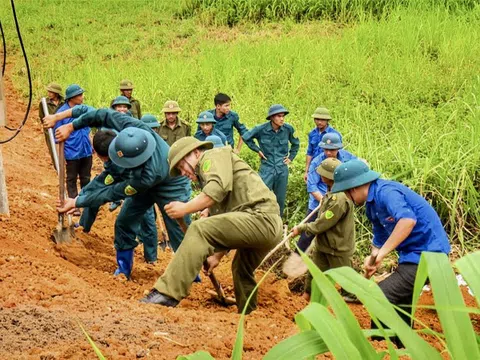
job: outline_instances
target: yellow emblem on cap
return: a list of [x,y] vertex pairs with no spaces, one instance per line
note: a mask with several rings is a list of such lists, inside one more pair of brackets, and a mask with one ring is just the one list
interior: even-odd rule
[[130,185],[128,185],[126,186],[124,191],[127,196],[131,196],[137,193],[137,190]]
[[169,104],[169,108],[171,109],[175,107],[174,106],[173,104]]
[[120,151],[117,151],[117,156],[121,158],[124,156],[122,151],[118,150]]
[[205,173],[209,171],[211,167],[211,161],[212,160],[208,159],[203,163],[202,167],[202,171]]
[[114,179],[112,175],[108,174],[110,175],[107,175],[104,181],[104,184],[107,185],[112,185],[110,184],[114,183]]
[[334,213],[330,210],[327,210],[325,213],[325,218],[328,220],[333,218],[334,217]]

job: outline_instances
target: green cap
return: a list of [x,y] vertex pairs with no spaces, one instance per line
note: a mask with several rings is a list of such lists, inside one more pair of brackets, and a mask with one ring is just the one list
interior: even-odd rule
[[127,79],[125,79],[120,82],[120,90],[132,90],[134,89],[134,85],[133,82]]
[[163,113],[176,113],[181,112],[181,108],[179,106],[178,102],[171,100],[169,100],[165,102],[165,103],[162,110]]
[[176,167],[179,162],[187,155],[192,151],[198,148],[213,149],[213,142],[201,141],[193,137],[189,136],[190,137],[184,137],[178,140],[171,146],[168,154],[168,158],[170,173],[171,176],[179,176],[180,174]]
[[53,82],[49,84],[48,84],[46,88],[46,90],[57,94],[60,95],[62,95],[62,87],[58,84]]
[[80,95],[84,93],[84,89],[83,89],[77,84],[72,84],[67,87],[66,92],[65,100],[67,101],[72,98],[76,96]]
[[216,124],[217,122],[214,117],[213,114],[208,111],[203,111],[205,112],[200,113],[196,121],[196,123],[200,124],[201,123],[211,123]]
[[158,121],[154,115],[150,114],[144,114],[141,119],[141,120],[151,128],[156,128],[160,126],[159,122]]
[[118,166],[126,168],[132,168],[137,167],[146,162],[152,155],[156,147],[156,142],[154,137],[149,131],[134,127],[128,127],[121,131],[113,140],[109,146],[109,157]]
[[328,158],[324,160],[320,163],[320,165],[316,168],[316,172],[320,175],[328,179],[333,180],[334,178],[334,171],[341,163],[341,161],[336,158]]
[[112,109],[113,107],[113,110],[116,105],[127,105],[128,109],[132,108],[131,107],[131,104],[128,98],[124,96],[117,96],[113,101],[111,105]]
[[379,178],[380,174],[370,169],[367,164],[360,160],[351,160],[341,164],[335,169],[334,174],[334,184],[332,190],[333,193],[339,192],[351,189],[371,182]]
[[335,133],[328,133],[323,136],[321,141],[318,146],[323,149],[331,149],[329,150],[341,149],[343,148],[343,144],[339,135]]
[[322,107],[318,107],[311,116],[315,119],[331,120],[332,119],[327,108]]

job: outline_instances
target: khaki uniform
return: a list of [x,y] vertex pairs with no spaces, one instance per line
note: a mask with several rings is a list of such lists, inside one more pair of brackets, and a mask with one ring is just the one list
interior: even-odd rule
[[129,99],[131,106],[130,111],[133,117],[139,119],[141,119],[142,116],[140,102],[132,97]]
[[[58,104],[55,104],[50,98],[46,98],[46,101],[49,114],[55,114],[58,108],[62,106],[65,102],[63,97],[59,95],[59,100]],[[50,142],[48,133],[48,129],[43,128],[43,130],[45,138],[51,159],[52,159],[52,163],[54,163],[53,157],[53,153]],[[42,103],[40,101],[39,106],[39,117],[41,122],[43,123],[43,119],[45,116],[43,109]]]
[[[298,229],[312,235],[316,235],[313,250],[311,256],[314,263],[323,271],[344,266],[351,266],[351,257],[355,250],[355,244],[354,203],[342,192],[333,194],[329,192],[324,197],[321,208],[319,210],[319,215],[315,221],[310,223],[299,225]],[[311,275],[307,274],[306,291],[310,293]]]
[[179,139],[187,136],[191,136],[191,127],[189,123],[185,121],[178,117],[177,118],[177,122],[174,128],[172,129],[169,127],[166,120],[160,123],[160,127],[154,129],[170,147],[173,143]]
[[[165,272],[158,280],[154,287],[161,293],[180,300],[188,295],[192,282],[201,269],[204,261],[216,252],[233,249],[237,249],[232,265],[233,280],[238,311],[242,311],[248,297],[256,285],[254,272],[265,256],[282,238],[282,224],[275,196],[265,185],[261,179],[245,162],[232,152],[230,146],[205,151],[201,157],[196,169],[203,192],[215,201],[215,205],[210,209],[213,216],[195,221],[190,226],[180,247]],[[256,308],[257,301],[255,293],[247,310],[247,314]]]

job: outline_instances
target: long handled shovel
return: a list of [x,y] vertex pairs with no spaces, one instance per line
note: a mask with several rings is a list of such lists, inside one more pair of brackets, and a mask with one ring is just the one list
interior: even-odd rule
[[[70,242],[71,238],[75,236],[74,231],[74,227],[71,222],[68,226],[65,222],[65,214],[59,214],[58,219],[58,223],[56,228],[53,232],[53,239],[55,243],[59,243]],[[64,205],[65,199],[65,171],[64,148],[64,141],[59,144],[58,162],[59,194],[59,198],[62,206]]]
[[[50,128],[48,130],[48,138],[47,147],[49,148],[50,156],[51,154],[53,164],[58,174],[59,168],[59,161],[58,156],[56,150],[54,135],[53,130],[54,129]],[[46,102],[46,98],[42,96],[41,100],[41,104],[45,115],[49,115],[48,107]],[[42,121],[43,123],[43,118]]]
[[[206,291],[211,295],[213,295],[215,300],[221,304],[225,306],[235,305],[236,301],[234,298],[226,296],[222,287],[218,280],[213,272],[210,272],[209,277],[215,289],[215,292],[208,290]],[[184,219],[177,219],[177,220],[183,232],[186,233],[188,227]],[[205,261],[203,264],[204,268],[207,269],[209,264]]]

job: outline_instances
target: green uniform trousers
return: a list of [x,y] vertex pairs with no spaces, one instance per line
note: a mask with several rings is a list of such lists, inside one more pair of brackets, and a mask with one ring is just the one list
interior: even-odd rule
[[276,196],[278,204],[280,208],[280,216],[283,216],[283,211],[284,211],[287,189],[288,181],[288,177],[289,171],[286,165],[280,168],[276,168],[261,166],[259,170],[259,174],[265,184],[269,189],[273,191]]
[[[201,269],[204,261],[216,252],[232,249],[237,249],[232,265],[232,271],[235,294],[238,310],[242,311],[248,298],[256,285],[254,272],[265,256],[282,238],[282,221],[278,214],[269,214],[251,211],[249,212],[232,212],[201,219],[193,222],[186,233],[182,243],[163,275],[159,278],[154,286],[159,292],[179,300],[187,296],[193,281]],[[257,294],[254,294],[247,310],[247,314],[257,307]]]
[[[352,255],[347,253],[347,254],[338,253],[334,254],[330,254],[320,251],[314,246],[310,257],[315,264],[322,272],[335,268],[346,266],[352,267]],[[311,291],[311,285],[312,277],[309,271],[306,276],[305,287],[305,292],[310,293]]]

